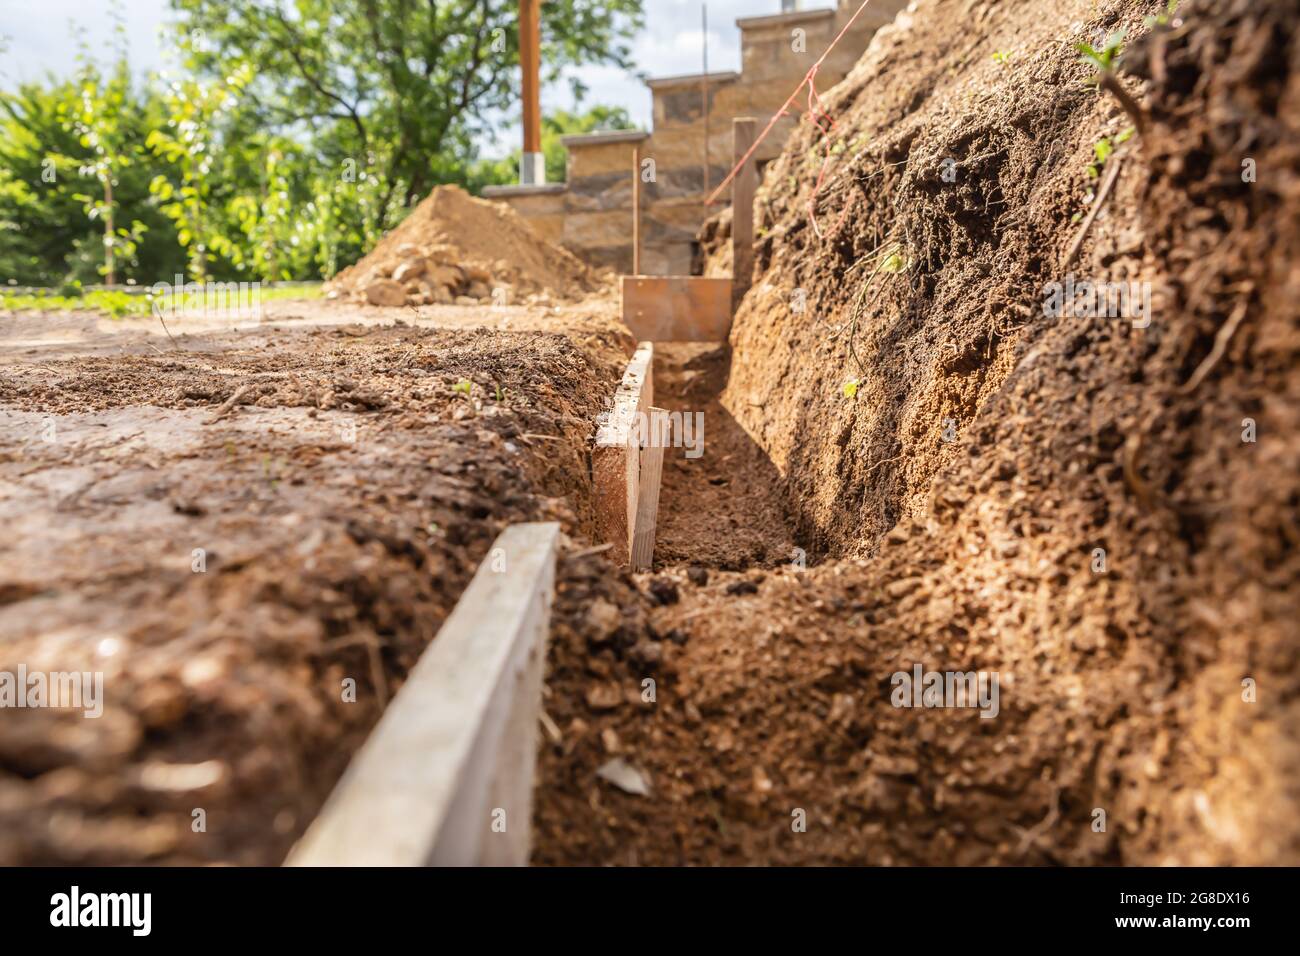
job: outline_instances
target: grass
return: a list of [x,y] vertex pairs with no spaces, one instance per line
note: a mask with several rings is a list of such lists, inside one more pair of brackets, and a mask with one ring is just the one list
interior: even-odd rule
[[[152,297],[147,293],[131,294],[123,291],[94,290],[78,295],[65,295],[54,292],[8,294],[0,291],[0,311],[27,312],[53,312],[84,311],[97,312],[116,318],[131,316],[148,316],[152,314]],[[289,287],[262,286],[259,290],[261,303],[286,300],[319,299],[323,293],[320,282],[308,285]],[[170,294],[164,294],[163,307],[169,306]]]

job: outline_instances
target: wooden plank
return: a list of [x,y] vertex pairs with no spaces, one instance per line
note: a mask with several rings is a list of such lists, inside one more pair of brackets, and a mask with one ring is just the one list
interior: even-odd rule
[[553,588],[559,525],[555,523],[515,524],[501,533],[452,613],[413,670],[309,829],[290,854],[287,866],[526,865],[531,840],[531,802],[542,676]]
[[653,402],[653,343],[641,342],[635,353],[614,396],[614,403],[597,433],[592,455],[593,488],[596,530],[602,542],[613,542],[611,559],[626,565],[630,560],[639,491],[639,451],[635,444],[634,425],[637,413],[645,411]]
[[[752,283],[754,230],[753,223],[753,206],[757,183],[756,161],[751,156],[739,170],[732,183],[733,311]],[[739,165],[753,146],[757,132],[756,119],[749,117],[738,117],[733,120],[733,154],[735,163]]]
[[732,315],[732,279],[690,276],[622,276],[620,281],[622,320],[639,340],[660,341],[727,341]]
[[668,413],[664,409],[651,407],[639,422],[638,444],[640,453],[639,476],[639,495],[635,515],[630,567],[635,571],[648,570],[652,567],[664,452],[669,442]]

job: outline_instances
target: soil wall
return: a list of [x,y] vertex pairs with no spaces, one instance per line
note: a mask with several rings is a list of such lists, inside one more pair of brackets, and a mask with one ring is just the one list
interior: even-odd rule
[[[1297,309],[1298,60],[1296,4],[1279,0],[1184,1],[1168,25],[1145,24],[1165,3],[917,0],[893,27],[881,31],[852,75],[825,99],[835,130],[827,141],[806,123],[767,173],[758,199],[756,284],[737,315],[725,406],[775,464],[800,533],[812,549],[832,557],[875,556],[869,564],[829,562],[814,579],[860,612],[836,631],[847,642],[819,690],[851,692],[915,661],[1004,673],[1003,720],[873,707],[860,728],[888,750],[891,769],[870,770],[835,800],[836,815],[875,799],[874,822],[896,818],[892,858],[946,862],[1294,863],[1300,860],[1297,627],[1300,472],[1300,320]],[[1136,284],[1145,306],[1115,317],[1044,314],[1051,282]],[[1126,30],[1118,83],[1138,112],[1094,84],[1075,47]],[[1096,808],[1110,814],[1105,834],[1090,827]]]

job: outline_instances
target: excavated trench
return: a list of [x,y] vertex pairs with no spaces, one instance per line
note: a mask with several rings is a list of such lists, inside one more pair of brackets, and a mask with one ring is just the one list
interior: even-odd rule
[[[1282,0],[1186,0],[1167,24],[1162,3],[1032,0],[1014,4],[920,0],[878,35],[848,79],[824,97],[834,136],[803,123],[767,170],[756,201],[756,278],[732,325],[730,369],[723,355],[665,349],[656,400],[706,412],[706,454],[666,466],[656,571],[630,576],[583,552],[562,563],[554,620],[533,856],[541,864],[1294,864],[1300,857],[1296,623],[1300,315],[1295,308],[1297,53],[1294,6]],[[1148,288],[1146,316],[1046,313],[1043,290],[1070,277]],[[998,676],[997,707],[893,696],[894,679],[914,672]],[[1142,117],[1097,87],[1077,48],[1126,34],[1122,82]],[[1098,164],[1114,175],[1109,196],[1098,185]]]
[[[615,568],[597,554],[563,560],[552,632],[552,655],[545,702],[550,738],[543,743],[537,797],[534,863],[615,864],[751,863],[772,860],[773,852],[752,829],[779,831],[789,814],[766,821],[751,796],[742,796],[744,829],[727,834],[736,787],[762,802],[772,784],[760,767],[737,775],[728,765],[737,738],[726,715],[729,700],[798,696],[800,688],[780,674],[781,686],[731,687],[715,696],[717,671],[737,671],[753,653],[779,653],[773,639],[791,625],[781,600],[814,561],[793,532],[777,468],[720,401],[729,370],[730,350],[722,344],[657,343],[654,363],[655,405],[703,424],[702,447],[694,442],[700,427],[665,452],[653,571],[636,575]],[[771,712],[773,738],[783,737],[780,706]]]

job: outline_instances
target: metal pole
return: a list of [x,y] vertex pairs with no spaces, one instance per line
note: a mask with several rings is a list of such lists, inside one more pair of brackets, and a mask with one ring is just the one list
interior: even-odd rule
[[540,81],[540,0],[519,0],[519,38],[522,79],[523,145],[520,175],[520,184],[540,184],[545,182],[545,165],[541,142]]
[[710,138],[709,121],[708,70],[708,34],[707,3],[703,3],[702,8],[702,76],[701,84],[703,123],[703,191],[706,196],[710,188],[710,171],[709,142]]
[[641,147],[638,143],[634,148],[633,155],[633,178],[632,191],[633,225],[632,235],[633,251],[632,275],[641,275]]

